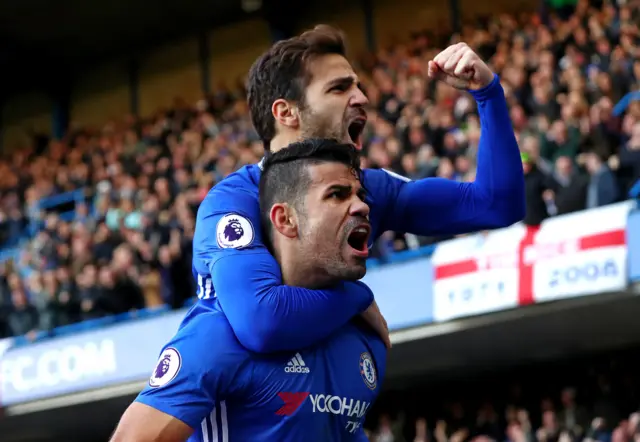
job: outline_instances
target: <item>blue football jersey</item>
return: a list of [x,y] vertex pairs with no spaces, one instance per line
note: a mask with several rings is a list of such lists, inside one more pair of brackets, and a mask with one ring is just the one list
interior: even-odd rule
[[146,387],[136,400],[177,418],[195,429],[190,441],[199,442],[297,441],[314,442],[365,440],[363,430],[364,417],[380,391],[386,363],[386,349],[380,338],[363,324],[348,323],[319,344],[297,351],[280,352],[272,355],[260,355],[246,350],[237,340],[224,314],[214,309],[201,312],[185,323],[164,349]]

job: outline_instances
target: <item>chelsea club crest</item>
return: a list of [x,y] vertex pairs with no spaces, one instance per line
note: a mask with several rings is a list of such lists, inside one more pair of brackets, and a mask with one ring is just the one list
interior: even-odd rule
[[367,351],[361,354],[359,363],[361,375],[366,386],[371,390],[375,390],[377,385],[377,375],[374,362],[371,356]]

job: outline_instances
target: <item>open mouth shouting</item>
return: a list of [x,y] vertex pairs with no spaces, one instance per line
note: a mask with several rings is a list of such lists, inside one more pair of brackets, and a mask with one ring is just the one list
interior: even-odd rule
[[366,117],[358,117],[351,121],[348,127],[348,134],[351,141],[356,147],[359,150],[361,150],[363,145],[363,132],[367,121]]
[[371,233],[371,229],[369,224],[365,223],[361,223],[354,227],[349,234],[347,241],[352,250],[355,255],[361,258],[367,258],[369,254],[368,245],[368,241]]

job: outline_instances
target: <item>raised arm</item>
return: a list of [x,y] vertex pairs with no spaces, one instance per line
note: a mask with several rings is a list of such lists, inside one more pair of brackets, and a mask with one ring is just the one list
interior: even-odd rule
[[[201,297],[201,302],[212,302],[217,298],[239,341],[248,349],[262,353],[303,348],[321,341],[371,305],[373,301],[373,293],[364,283],[345,283],[328,290],[311,290],[283,285],[279,265],[263,244],[257,195],[227,184],[223,181],[209,194],[199,210],[194,241],[194,274],[203,281],[209,279],[211,287]],[[218,235],[224,235],[224,230],[231,218],[241,223],[243,239],[237,241],[219,240]]]
[[488,85],[478,90],[470,91],[476,100],[481,124],[481,137],[479,142],[476,181],[471,183],[464,183],[438,178],[428,178],[416,181],[409,181],[381,170],[365,170],[365,185],[373,196],[372,216],[382,216],[382,230],[392,230],[424,235],[458,234],[493,228],[506,227],[522,219],[525,213],[524,179],[518,145],[513,131],[503,90],[498,79],[496,75]]

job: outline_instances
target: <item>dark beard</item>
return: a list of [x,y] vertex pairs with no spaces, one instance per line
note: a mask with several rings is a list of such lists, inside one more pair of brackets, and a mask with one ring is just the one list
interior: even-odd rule
[[325,118],[313,112],[308,106],[300,110],[301,128],[301,139],[320,138],[332,138],[342,142],[346,132],[346,129],[343,123],[335,127],[331,117]]
[[348,234],[355,225],[363,221],[355,218],[344,226],[342,242],[338,248],[332,251],[322,247],[322,240],[316,240],[312,232],[307,229],[304,216],[299,218],[301,232],[305,232],[301,235],[304,239],[303,249],[300,253],[300,256],[308,257],[300,261],[303,262],[299,270],[307,279],[307,285],[302,285],[303,287],[313,289],[323,289],[345,281],[356,281],[361,279],[366,273],[366,258],[358,259],[358,265],[346,262],[342,254],[342,251],[347,242]]

